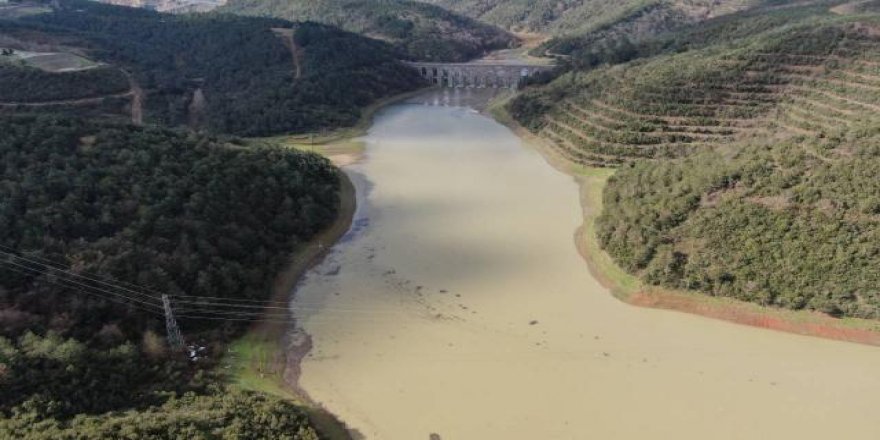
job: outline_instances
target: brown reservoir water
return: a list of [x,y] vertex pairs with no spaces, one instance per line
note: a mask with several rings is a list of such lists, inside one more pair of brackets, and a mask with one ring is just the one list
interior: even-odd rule
[[312,336],[314,347],[303,363],[300,385],[318,402],[368,439],[417,440],[436,432],[443,439],[875,439],[880,438],[880,349],[757,329],[669,311],[637,308],[619,302],[592,277],[573,243],[573,232],[582,222],[577,183],[558,172],[505,127],[469,108],[427,105],[446,102],[440,95],[390,107],[378,115],[366,139],[365,159],[345,169],[356,183],[360,202],[353,229],[299,285],[293,307],[299,326]]

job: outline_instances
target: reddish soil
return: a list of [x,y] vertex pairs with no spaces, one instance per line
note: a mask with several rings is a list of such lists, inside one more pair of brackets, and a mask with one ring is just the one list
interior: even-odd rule
[[733,304],[725,305],[710,304],[697,298],[691,298],[686,295],[669,292],[643,291],[631,295],[626,301],[632,305],[685,312],[741,324],[799,334],[880,346],[880,332],[865,329],[846,327],[839,320],[819,313],[799,312],[797,313],[810,314],[801,321],[792,319],[773,309],[763,310],[755,310],[746,305]]

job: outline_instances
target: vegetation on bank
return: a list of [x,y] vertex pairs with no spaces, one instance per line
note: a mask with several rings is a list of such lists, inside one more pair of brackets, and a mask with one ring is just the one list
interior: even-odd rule
[[429,4],[408,0],[232,0],[218,10],[243,15],[275,17],[299,21],[316,21],[389,42],[400,52],[401,57],[418,60],[458,62],[477,58],[492,50],[508,48],[518,43],[513,36],[498,28]]
[[311,440],[320,438],[302,411],[289,402],[274,397],[225,389],[206,365],[195,366],[170,354],[157,351],[157,345],[146,342],[143,348],[131,342],[112,344],[88,344],[50,332],[42,337],[29,332],[14,341],[0,336],[0,437],[22,439],[189,438],[187,439],[267,438]]
[[[420,87],[423,83],[417,74],[397,60],[396,51],[388,44],[315,23],[294,23],[283,20],[216,14],[172,15],[139,9],[111,6],[83,0],[61,0],[59,7],[48,13],[11,20],[0,20],[0,33],[21,41],[42,40],[86,46],[93,58],[128,69],[145,93],[145,118],[147,122],[168,126],[187,126],[219,133],[253,136],[312,131],[356,124],[363,108],[380,99]],[[58,82],[51,88],[69,90],[71,94],[86,95],[97,85],[80,84],[75,74],[54,75]],[[10,84],[31,101],[41,98],[27,75],[20,71]],[[296,44],[291,48],[274,29],[289,29]]]
[[686,289],[778,307],[818,310],[831,315],[877,319],[880,304],[878,226],[880,188],[874,178],[880,163],[877,150],[880,101],[880,39],[880,17],[863,11],[853,16],[830,10],[831,4],[750,11],[718,18],[661,38],[608,51],[612,57],[598,64],[584,63],[546,85],[530,88],[507,107],[518,122],[549,141],[558,153],[579,164],[621,167],[605,189],[604,210],[596,225],[599,242],[621,266],[650,284]]
[[848,147],[859,146],[852,156],[825,161],[806,150],[802,142],[819,149],[822,145],[799,137],[772,145],[753,145],[732,152],[706,151],[681,161],[644,163],[624,167],[611,179],[604,195],[605,210],[597,223],[599,241],[623,268],[640,275],[647,283],[702,291],[715,296],[726,296],[767,305],[822,311],[834,316],[878,318],[880,268],[880,186],[875,177],[880,168],[880,151],[876,149],[880,133],[875,128],[854,137]]
[[[3,254],[0,269],[0,436],[14,438],[104,438],[117,436],[211,438],[317,438],[302,414],[291,405],[273,398],[226,391],[216,366],[224,340],[238,332],[241,323],[208,306],[220,298],[268,300],[272,282],[292,251],[336,219],[340,178],[325,158],[272,145],[239,146],[205,136],[46,115],[0,116],[0,156],[5,167],[0,175],[0,233]],[[196,363],[165,346],[162,310],[149,301],[145,288],[187,299],[178,312],[191,340],[208,347]],[[129,282],[141,287],[122,293],[135,299],[123,302],[113,294],[68,281],[35,265],[7,255],[12,251],[31,261],[44,261],[88,277]]]

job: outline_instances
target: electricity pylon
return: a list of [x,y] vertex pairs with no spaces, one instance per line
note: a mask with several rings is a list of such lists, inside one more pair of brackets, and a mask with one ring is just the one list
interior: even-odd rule
[[163,294],[162,298],[164,309],[166,322],[167,340],[170,346],[174,349],[181,349],[184,345],[184,341],[181,333],[174,316],[169,297]]

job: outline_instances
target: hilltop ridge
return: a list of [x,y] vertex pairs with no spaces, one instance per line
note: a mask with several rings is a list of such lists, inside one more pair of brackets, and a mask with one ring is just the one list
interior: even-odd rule
[[409,0],[230,0],[220,11],[244,15],[274,17],[300,21],[314,21],[331,25],[388,42],[400,51],[402,57],[426,61],[465,61],[479,57],[490,51],[514,46],[519,43],[514,36],[496,27],[436,6]]

